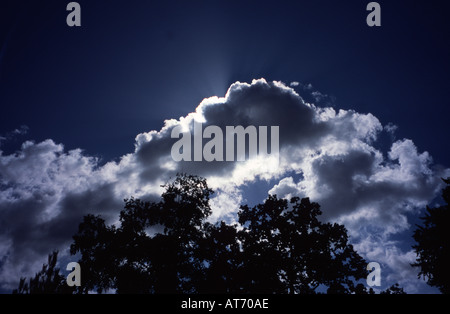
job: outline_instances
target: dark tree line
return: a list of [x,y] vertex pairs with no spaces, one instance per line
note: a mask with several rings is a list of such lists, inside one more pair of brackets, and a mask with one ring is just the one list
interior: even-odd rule
[[419,277],[423,277],[430,286],[438,287],[442,294],[450,294],[450,201],[450,178],[442,180],[448,185],[442,190],[442,197],[446,204],[435,208],[427,207],[426,215],[420,218],[423,220],[423,226],[418,226],[413,236],[417,243],[413,248],[417,255],[416,263],[411,265],[420,268]]
[[[86,293],[90,291],[105,292],[113,290],[117,293],[275,293],[282,294],[347,293],[366,294],[375,292],[358,281],[367,277],[366,262],[349,243],[346,229],[341,225],[321,222],[317,217],[321,215],[320,206],[306,198],[279,199],[275,196],[269,196],[263,203],[253,207],[241,206],[236,225],[222,222],[213,225],[206,220],[212,212],[208,201],[213,192],[207,185],[206,180],[195,176],[180,175],[171,183],[167,184],[159,202],[146,202],[133,198],[126,200],[117,225],[107,225],[101,217],[90,215],[85,216],[70,248],[71,255],[79,254],[83,282],[80,287],[68,289],[64,278],[56,267],[56,253],[52,254],[48,264],[27,284],[23,277],[16,293]],[[405,293],[398,285],[394,285],[383,293]]]

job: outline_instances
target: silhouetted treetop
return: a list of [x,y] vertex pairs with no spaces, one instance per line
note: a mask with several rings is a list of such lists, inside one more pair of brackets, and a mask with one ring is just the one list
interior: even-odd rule
[[57,258],[58,252],[54,251],[53,253],[49,254],[48,259],[48,263],[43,265],[42,270],[40,271],[32,278],[27,282],[26,278],[21,278],[20,280],[18,289],[13,290],[13,294],[46,294],[50,293],[59,294],[67,294],[72,293],[73,289],[69,287],[66,283],[66,278],[60,274],[60,269],[56,267],[57,262]]
[[[323,223],[318,218],[321,214],[320,206],[306,198],[279,199],[272,194],[262,203],[251,208],[246,205],[241,206],[235,224],[220,222],[213,224],[207,221],[211,213],[209,201],[213,191],[209,188],[205,179],[195,176],[179,175],[170,183],[166,184],[160,200],[156,202],[147,202],[133,198],[125,200],[125,205],[116,224],[108,225],[101,216],[86,215],[80,224],[70,249],[71,254],[81,256],[79,261],[82,271],[82,285],[75,290],[79,293],[97,292],[136,293],[347,293],[363,294],[375,292],[371,289],[367,290],[359,281],[367,276],[366,263],[349,242],[346,227],[335,223]],[[56,260],[55,256],[43,270],[51,278],[42,290],[60,291],[49,284],[63,280],[53,270]],[[24,291],[28,288],[24,279],[18,290]],[[389,293],[401,292],[400,288],[394,287]]]
[[442,180],[448,185],[442,190],[442,196],[446,204],[442,206],[431,208],[427,206],[426,213],[421,219],[424,221],[422,226],[417,225],[417,228],[414,233],[413,237],[417,243],[413,247],[417,255],[416,262],[411,266],[420,267],[419,277],[423,277],[429,285],[439,288],[441,292],[446,294],[450,293],[450,272],[449,268],[450,262],[450,208],[450,178]]
[[341,225],[320,222],[317,217],[321,214],[320,207],[317,203],[311,203],[308,198],[301,199],[297,197],[292,198],[289,207],[287,199],[279,199],[275,196],[269,196],[265,202],[256,206],[251,209],[247,206],[242,206],[239,215],[239,222],[244,226],[244,230],[240,233],[243,245],[243,257],[246,270],[245,290],[260,293],[314,293],[319,286],[326,288],[328,293],[351,293],[355,292],[354,282],[367,276],[365,269],[366,263],[357,253],[349,243],[346,229]]

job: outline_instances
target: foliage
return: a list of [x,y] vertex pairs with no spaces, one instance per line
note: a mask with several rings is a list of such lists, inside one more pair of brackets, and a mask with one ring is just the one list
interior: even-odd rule
[[423,226],[418,226],[414,233],[413,237],[417,243],[413,247],[417,255],[416,262],[412,265],[416,267],[420,267],[419,277],[423,277],[429,285],[439,288],[441,292],[446,294],[450,293],[450,272],[449,268],[450,262],[450,248],[449,244],[450,234],[450,228],[448,227],[450,223],[450,177],[446,180],[442,180],[448,185],[443,189],[442,196],[446,204],[435,208],[427,207],[425,216],[421,217],[423,221]]
[[[205,179],[187,175],[178,175],[172,183],[164,185],[165,190],[159,202],[147,202],[132,198],[125,201],[118,223],[109,226],[101,216],[88,215],[84,217],[70,247],[71,254],[81,256],[79,263],[82,267],[83,280],[82,286],[77,288],[76,293],[98,292],[135,293],[237,293],[297,294],[332,293],[373,294],[373,289],[367,290],[359,281],[367,276],[366,263],[349,242],[346,228],[340,224],[323,223],[318,218],[321,214],[320,206],[306,198],[279,199],[273,194],[262,203],[252,208],[246,205],[241,206],[236,225],[223,222],[212,224],[207,220],[211,213],[209,199],[213,192],[208,186]],[[52,280],[42,279],[40,275],[33,282],[50,282],[42,285],[42,290],[59,293],[59,286],[53,287],[50,283],[64,280],[55,271],[56,255],[43,270]],[[399,293],[404,291],[396,285],[385,293]],[[21,280],[20,292],[28,289]]]
[[29,279],[28,284],[25,277],[20,279],[19,287],[13,291],[13,294],[27,294],[62,293],[71,293],[73,289],[69,288],[66,283],[66,278],[60,274],[59,270],[56,266],[57,262],[57,258],[58,252],[54,251],[53,253],[49,254],[48,259],[48,264],[44,264],[41,271],[36,274],[35,277]]

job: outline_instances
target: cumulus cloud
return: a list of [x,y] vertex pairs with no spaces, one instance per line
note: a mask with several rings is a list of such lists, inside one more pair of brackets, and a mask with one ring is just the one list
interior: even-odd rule
[[[192,113],[178,119],[166,120],[162,129],[136,135],[135,151],[122,157],[119,162],[111,162],[101,166],[96,158],[85,156],[81,150],[64,151],[63,146],[50,140],[39,143],[25,142],[17,153],[6,155],[0,152],[0,276],[4,286],[16,282],[21,275],[29,275],[37,269],[51,250],[67,246],[83,215],[88,213],[101,214],[108,219],[114,219],[121,208],[123,198],[132,196],[151,199],[162,192],[160,185],[166,182],[179,171],[204,176],[217,193],[211,201],[213,212],[211,219],[226,219],[232,221],[240,203],[244,200],[243,187],[248,189],[259,180],[276,182],[267,192],[281,197],[306,196],[322,204],[323,219],[345,223],[353,239],[365,256],[381,258],[393,274],[400,271],[394,267],[401,261],[411,261],[411,252],[404,252],[395,245],[386,248],[389,237],[410,228],[407,215],[416,212],[434,198],[441,187],[440,177],[450,176],[450,170],[434,165],[428,152],[420,152],[411,140],[405,139],[393,142],[388,152],[379,151],[374,145],[382,132],[394,132],[393,126],[383,126],[373,114],[362,114],[349,110],[337,110],[308,103],[293,89],[280,82],[270,82],[260,79],[249,83],[237,82],[231,85],[224,97],[211,97],[202,101]],[[280,154],[278,167],[269,167],[272,156],[260,157],[242,162],[174,162],[171,156],[171,148],[178,139],[171,137],[172,130],[178,126],[193,133],[194,121],[201,122],[204,128],[211,125],[219,126],[224,131],[226,126],[280,126],[279,140]],[[375,233],[380,235],[379,241],[367,243],[369,235]],[[303,85],[303,90],[312,92],[312,85]],[[410,272],[402,272],[399,277],[410,276]]]
[[80,150],[65,152],[63,146],[56,144],[50,139],[40,143],[36,143],[29,141],[25,142],[17,153],[5,156],[0,153],[0,236],[3,240],[0,249],[0,256],[6,257],[2,263],[0,272],[2,280],[9,281],[17,280],[19,274],[28,274],[33,270],[29,267],[33,265],[36,260],[42,261],[43,256],[67,243],[77,229],[79,218],[90,212],[95,212],[99,208],[107,209],[119,206],[112,201],[113,186],[102,174],[102,169],[98,169],[97,165],[98,161],[94,158],[84,156]]

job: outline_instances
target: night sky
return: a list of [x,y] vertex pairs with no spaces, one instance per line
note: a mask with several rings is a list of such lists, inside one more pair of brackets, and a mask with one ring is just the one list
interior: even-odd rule
[[[66,23],[68,1],[0,1],[0,291],[11,292],[20,277],[36,273],[53,249],[66,250],[82,216],[92,211],[112,219],[122,207],[124,197],[134,196],[151,198],[159,194],[158,186],[179,170],[205,176],[216,191],[214,218],[232,221],[240,203],[259,203],[270,192],[282,196],[308,196],[321,204],[325,219],[341,222],[347,227],[357,250],[366,260],[379,262],[383,268],[383,288],[398,282],[410,293],[437,293],[417,278],[417,270],[408,265],[414,261],[411,235],[426,205],[440,203],[441,177],[450,176],[450,150],[448,146],[448,119],[450,115],[450,26],[448,1],[380,1],[382,27],[369,27],[366,23],[368,1],[355,0],[275,1],[234,0],[132,1],[78,1],[81,7],[81,27],[69,27]],[[170,163],[170,127],[189,119],[201,102],[207,124],[269,123],[280,125],[281,169],[267,173],[260,164],[243,169],[240,164]]]

